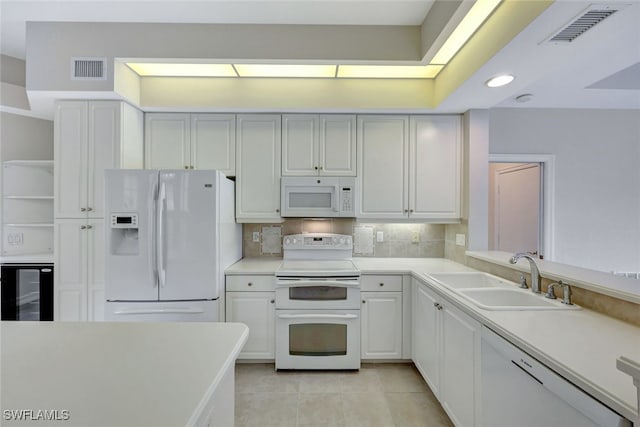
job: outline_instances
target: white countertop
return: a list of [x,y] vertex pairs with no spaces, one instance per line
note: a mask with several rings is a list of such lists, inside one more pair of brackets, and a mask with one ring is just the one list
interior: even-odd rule
[[[197,417],[227,371],[234,368],[234,363],[248,336],[248,327],[238,323],[121,323],[99,322],[4,322],[0,325],[1,341],[1,370],[2,410],[49,410],[68,411],[69,419],[53,423],[68,426],[155,426],[184,426]],[[19,422],[9,421],[3,418],[3,425],[50,425],[42,421]]]
[[[631,376],[618,370],[616,366],[617,359],[622,356],[637,362],[640,358],[640,328],[590,310],[542,311],[489,311],[480,309],[451,291],[435,285],[436,291],[450,299],[461,309],[509,340],[531,355],[626,417],[640,423],[638,412],[638,395]],[[467,271],[475,271],[451,260],[435,258],[353,258],[354,262],[363,274],[410,274],[425,281],[424,273]],[[227,270],[227,274],[273,274],[281,262],[277,259],[243,259]]]

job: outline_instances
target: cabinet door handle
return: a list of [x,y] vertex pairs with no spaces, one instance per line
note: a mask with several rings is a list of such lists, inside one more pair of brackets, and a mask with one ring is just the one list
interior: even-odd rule
[[384,283],[380,283],[379,286],[382,287],[384,286]]
[[93,227],[92,225],[89,225],[85,228],[90,229],[94,228]]
[[273,300],[272,298],[270,301],[271,304],[274,304],[275,302],[274,298]]
[[192,165],[191,164],[190,169],[194,169],[196,168]]
[[190,166],[186,165],[185,164],[184,169],[189,169],[189,167]]
[[253,284],[250,282],[248,282],[248,286],[251,287]]
[[89,208],[88,206],[87,211],[93,211],[93,210],[90,206]]
[[408,209],[404,209],[404,213],[408,213]]
[[314,169],[317,170],[318,170],[318,166],[314,166]]
[[276,213],[279,213],[280,211],[280,209],[276,209]]
[[84,225],[83,224],[80,228],[81,230],[85,230],[87,227]]
[[366,300],[362,300],[362,303],[365,304],[366,302]]
[[412,213],[415,211],[412,209],[410,209],[409,212]]
[[322,170],[323,170],[323,166],[320,166],[319,169]]
[[86,208],[80,208],[81,212],[85,212],[86,210]]
[[434,308],[435,306],[438,310],[442,310],[442,305],[436,302],[434,304]]

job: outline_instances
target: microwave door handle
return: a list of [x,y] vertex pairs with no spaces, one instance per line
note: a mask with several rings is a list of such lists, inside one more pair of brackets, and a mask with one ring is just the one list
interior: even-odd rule
[[340,194],[339,186],[335,184],[334,189],[335,191],[334,206],[332,207],[334,212],[339,212]]
[[322,286],[349,287],[356,287],[356,288],[360,286],[358,281],[345,281],[333,280],[329,281],[319,280],[303,280],[283,281],[281,280],[276,283],[276,287],[305,287]]
[[158,200],[157,219],[157,239],[156,246],[157,254],[156,258],[159,284],[160,287],[165,287],[165,273],[164,246],[164,220],[166,205],[166,192],[165,183],[161,182]]

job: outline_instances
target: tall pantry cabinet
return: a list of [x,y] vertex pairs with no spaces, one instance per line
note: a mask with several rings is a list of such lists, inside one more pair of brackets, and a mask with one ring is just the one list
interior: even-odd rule
[[54,247],[55,271],[54,320],[103,320],[104,294],[104,216],[104,170],[112,168],[143,168],[143,113],[126,103],[119,101],[61,101],[56,104],[54,124]]

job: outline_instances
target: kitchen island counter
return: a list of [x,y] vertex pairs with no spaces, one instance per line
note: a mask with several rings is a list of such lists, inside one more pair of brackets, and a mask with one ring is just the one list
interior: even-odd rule
[[238,323],[207,323],[201,322],[175,323],[45,322],[1,322],[1,364],[2,426],[49,425],[53,423],[68,426],[149,426],[226,425],[233,422],[235,361],[248,336],[248,327]]

